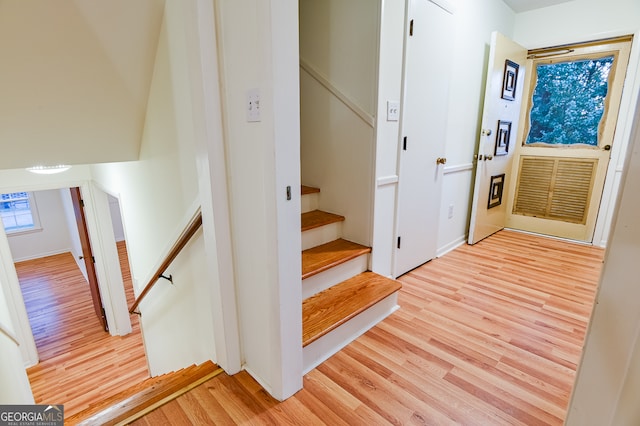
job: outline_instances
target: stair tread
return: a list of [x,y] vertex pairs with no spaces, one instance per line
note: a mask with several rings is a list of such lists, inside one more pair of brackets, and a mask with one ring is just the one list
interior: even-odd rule
[[303,347],[311,343],[400,289],[402,285],[397,281],[372,272],[364,272],[325,290],[303,301],[302,311],[303,315]]
[[320,189],[319,188],[303,185],[301,185],[301,195],[305,195],[315,193],[319,193],[320,191]]
[[202,379],[218,373],[221,369],[210,360],[202,364],[191,366],[175,372],[149,379],[115,395],[99,402],[88,408],[70,417],[65,419],[65,424],[115,424],[128,418],[138,412],[152,406],[167,397]]
[[303,280],[340,264],[344,263],[361,255],[371,252],[371,248],[366,246],[342,239],[339,239],[302,251],[302,278]]
[[345,220],[344,216],[339,215],[319,210],[314,210],[306,213],[302,213],[301,218],[301,232],[320,227],[328,224],[340,222]]

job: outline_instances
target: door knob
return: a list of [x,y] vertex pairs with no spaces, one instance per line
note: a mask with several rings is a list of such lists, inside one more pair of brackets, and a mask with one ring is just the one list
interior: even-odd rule
[[486,155],[485,158],[485,160],[489,160],[489,161],[493,159],[493,156],[491,155]]
[[602,148],[606,151],[612,150],[611,149],[611,145],[606,145]]
[[436,164],[442,164],[442,165],[446,164],[446,158],[442,157],[438,157],[436,160]]
[[79,256],[80,261],[81,260],[84,259],[84,256]]

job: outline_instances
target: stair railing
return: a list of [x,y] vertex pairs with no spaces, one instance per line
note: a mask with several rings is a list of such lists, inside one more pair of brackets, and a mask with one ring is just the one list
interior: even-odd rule
[[136,309],[151,289],[160,278],[165,278],[173,283],[173,279],[171,275],[168,277],[163,274],[166,270],[179,254],[202,225],[202,214],[200,209],[194,217],[185,228],[174,244],[165,258],[135,301],[129,310],[130,314],[142,315]]

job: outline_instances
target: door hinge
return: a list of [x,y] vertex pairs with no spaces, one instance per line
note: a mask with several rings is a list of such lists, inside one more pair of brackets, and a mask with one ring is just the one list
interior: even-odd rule
[[96,262],[95,261],[95,257],[93,256],[91,256],[92,263],[95,264]]
[[400,249],[401,247],[401,238],[399,235],[397,238],[397,249]]
[[406,135],[403,139],[403,150],[405,150],[406,152],[407,148],[407,138]]
[[80,199],[79,202],[80,206],[84,208],[85,206],[83,199]]
[[412,20],[414,19],[410,20],[409,31],[409,35],[412,36],[413,36],[413,30],[414,20]]

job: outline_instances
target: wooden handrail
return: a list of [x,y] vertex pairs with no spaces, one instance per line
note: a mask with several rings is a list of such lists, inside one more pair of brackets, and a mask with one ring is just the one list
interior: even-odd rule
[[6,328],[4,324],[0,323],[0,332],[1,332],[14,342],[15,344],[19,346],[20,344],[18,339],[15,334],[11,332],[8,328]]
[[200,210],[187,226],[172,247],[165,259],[158,268],[150,280],[146,285],[129,310],[129,314],[139,314],[135,310],[147,294],[166,270],[190,240],[202,224],[202,215]]

